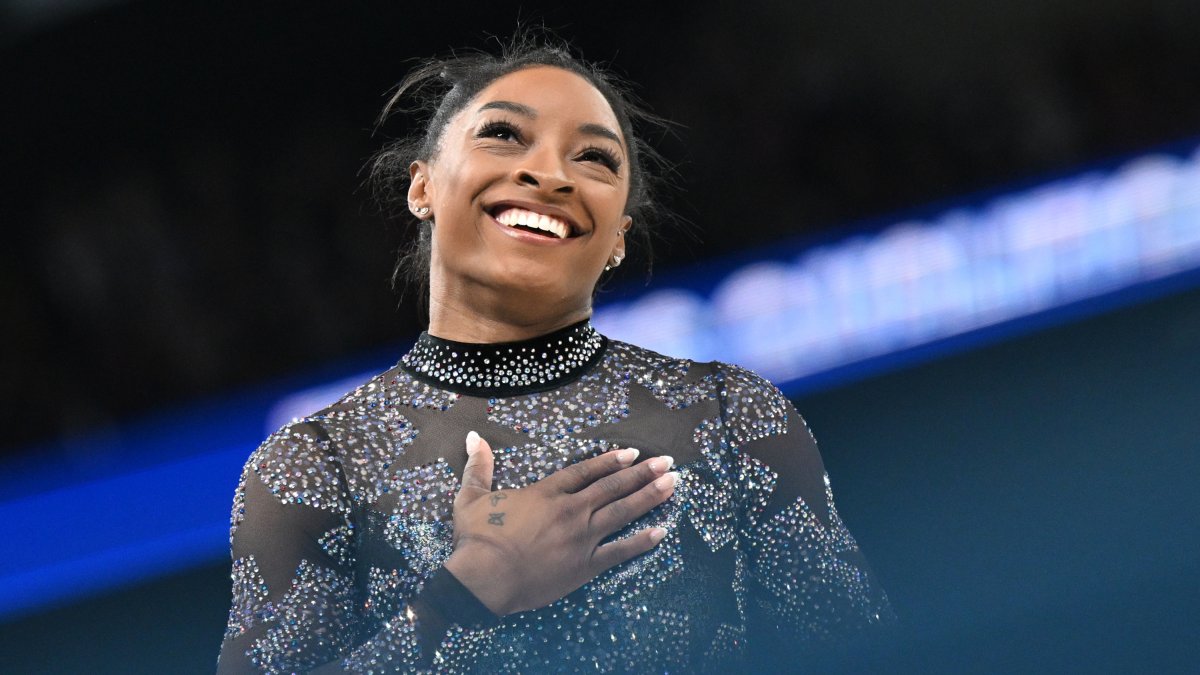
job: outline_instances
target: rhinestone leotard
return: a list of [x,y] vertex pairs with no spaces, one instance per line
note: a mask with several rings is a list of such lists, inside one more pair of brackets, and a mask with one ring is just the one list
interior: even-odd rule
[[[397,366],[371,379],[331,407],[278,430],[250,456],[235,494],[231,523],[233,600],[219,662],[220,672],[721,672],[740,668],[768,647],[784,646],[798,657],[814,646],[874,631],[893,620],[887,599],[834,508],[829,482],[812,436],[793,406],[772,384],[738,366],[675,359],[603,337],[587,321],[530,341],[476,346],[423,335]],[[669,533],[648,553],[604,572],[581,588],[546,607],[482,623],[432,620],[434,608],[453,620],[455,598],[444,590],[442,563],[451,553],[452,503],[466,459],[463,438],[474,429],[494,447],[496,489],[521,488],[575,462],[617,447],[639,447],[640,458],[673,455],[681,479],[672,497],[614,537],[658,524]]]

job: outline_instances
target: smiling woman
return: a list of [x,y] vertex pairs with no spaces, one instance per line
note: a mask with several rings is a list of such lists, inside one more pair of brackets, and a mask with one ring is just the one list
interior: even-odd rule
[[829,646],[870,635],[892,619],[888,602],[838,515],[819,453],[803,420],[779,390],[747,370],[723,363],[693,363],[606,338],[589,324],[593,291],[604,272],[619,265],[651,204],[633,119],[649,119],[603,74],[558,48],[520,42],[500,56],[475,55],[434,62],[410,75],[396,96],[423,92],[431,111],[423,136],[384,149],[373,170],[386,195],[403,195],[405,208],[421,222],[418,244],[402,261],[428,282],[429,328],[395,367],[373,378],[331,407],[274,433],[247,461],[232,513],[233,601],[219,663],[220,672],[541,672],[721,672],[776,662],[793,668]]

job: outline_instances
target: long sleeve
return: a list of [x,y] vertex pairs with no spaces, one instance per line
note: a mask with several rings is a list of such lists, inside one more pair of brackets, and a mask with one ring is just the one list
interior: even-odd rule
[[[357,555],[360,505],[352,498],[344,469],[324,429],[314,424],[296,424],[273,435],[249,458],[235,495],[231,523],[233,599],[218,666],[220,673],[267,672],[418,672],[431,664],[438,644],[452,624],[466,615],[473,599],[447,571],[439,569],[428,578],[413,577],[409,596],[393,598],[393,614],[388,620],[371,620],[370,600],[358,578]],[[385,577],[372,582],[403,596],[401,585],[390,585]]]
[[725,439],[736,463],[739,556],[746,580],[743,604],[751,644],[769,652],[773,646],[784,645],[789,652],[816,651],[830,645],[874,637],[880,626],[895,621],[887,597],[873,576],[857,544],[841,520],[834,505],[829,481],[814,439],[803,419],[777,388],[750,371],[724,364],[719,398]]

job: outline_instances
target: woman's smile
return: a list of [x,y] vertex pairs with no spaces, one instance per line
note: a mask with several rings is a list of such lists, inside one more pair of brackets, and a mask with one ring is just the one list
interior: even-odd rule
[[505,228],[508,234],[521,240],[536,241],[543,244],[563,241],[580,236],[583,232],[581,228],[565,210],[553,206],[514,200],[506,200],[484,209],[495,222]]

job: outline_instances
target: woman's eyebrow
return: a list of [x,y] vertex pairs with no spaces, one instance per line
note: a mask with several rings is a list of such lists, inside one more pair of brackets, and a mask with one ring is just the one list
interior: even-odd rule
[[526,105],[514,102],[502,100],[491,101],[482,105],[477,112],[481,112],[494,109],[509,111],[530,118],[536,118],[537,114],[536,110]]
[[588,135],[597,136],[609,139],[623,147],[623,144],[619,135],[607,127],[594,123],[584,123],[578,128],[579,132]]

